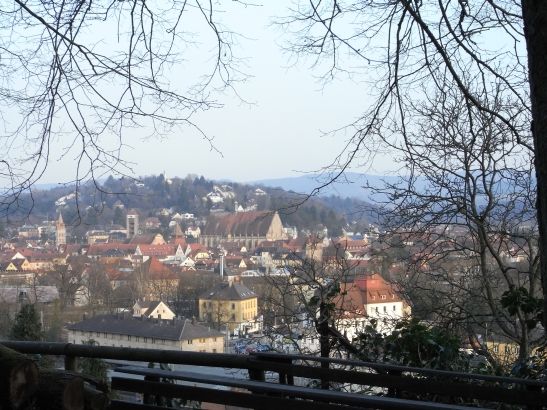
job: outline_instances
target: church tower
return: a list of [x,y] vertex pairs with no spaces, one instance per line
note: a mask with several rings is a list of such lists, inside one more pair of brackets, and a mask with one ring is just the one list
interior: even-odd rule
[[132,209],[127,213],[126,220],[127,238],[131,238],[135,235],[139,233],[139,217],[135,209]]
[[177,223],[176,223],[174,228],[172,237],[171,238],[170,243],[174,244],[185,245],[186,245],[185,235],[184,234],[179,224]]
[[60,212],[58,220],[56,224],[56,245],[62,245],[66,244],[66,229],[62,216]]

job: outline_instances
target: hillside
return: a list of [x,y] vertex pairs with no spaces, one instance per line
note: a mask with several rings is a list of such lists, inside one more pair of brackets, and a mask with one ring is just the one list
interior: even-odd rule
[[[178,177],[167,179],[162,174],[142,177],[137,180],[125,178],[117,179],[110,176],[101,184],[84,186],[76,193],[73,186],[56,186],[50,189],[37,189],[23,200],[32,205],[29,221],[35,224],[54,219],[61,212],[66,223],[75,226],[79,225],[100,227],[115,224],[125,225],[125,216],[127,211],[134,208],[143,219],[150,216],[157,216],[159,210],[165,209],[172,213],[190,213],[202,221],[206,219],[210,212],[223,211],[233,212],[237,207],[239,211],[278,211],[284,224],[308,233],[321,232],[326,228],[329,236],[342,235],[342,229],[356,231],[374,221],[361,212],[367,205],[364,201],[353,198],[344,198],[334,195],[309,198],[277,187],[268,187],[263,184],[256,184],[206,180],[203,176],[189,175],[183,178]],[[169,217],[161,216],[162,228],[168,229]],[[26,215],[22,211],[18,219],[24,219]]]

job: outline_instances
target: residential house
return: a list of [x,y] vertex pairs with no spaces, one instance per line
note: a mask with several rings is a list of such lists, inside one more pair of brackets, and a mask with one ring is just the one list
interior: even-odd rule
[[142,317],[143,315],[147,318],[165,319],[170,320],[174,318],[175,314],[171,310],[164,302],[156,300],[144,301],[137,301],[132,308],[134,317]]
[[156,217],[147,217],[143,222],[144,227],[148,230],[152,230],[161,228],[161,221]]
[[200,227],[196,226],[189,226],[186,231],[185,234],[188,236],[195,238],[199,238],[201,231]]
[[394,286],[386,281],[379,275],[375,274],[357,276],[353,283],[342,284],[339,296],[334,301],[338,314],[336,326],[341,332],[346,334],[349,340],[356,336],[364,327],[370,324],[373,318],[377,324],[378,331],[391,332],[398,320],[411,315],[411,308],[408,302],[402,298],[400,294]]

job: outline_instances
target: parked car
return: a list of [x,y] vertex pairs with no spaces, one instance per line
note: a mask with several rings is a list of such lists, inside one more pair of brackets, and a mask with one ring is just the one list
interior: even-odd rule
[[257,346],[255,349],[256,352],[265,352],[270,351],[272,350],[271,346],[267,345],[259,345],[261,346]]
[[244,350],[246,350],[246,353],[250,353],[258,351],[256,349],[256,347],[249,347],[251,346],[248,347]]

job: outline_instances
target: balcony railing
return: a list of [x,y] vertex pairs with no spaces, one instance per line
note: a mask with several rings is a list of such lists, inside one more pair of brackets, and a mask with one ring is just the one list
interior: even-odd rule
[[[101,358],[106,360],[127,361],[132,365],[115,368],[117,373],[143,376],[144,380],[117,376],[112,377],[112,389],[143,394],[143,404],[120,400],[112,400],[112,409],[153,409],[147,403],[152,395],[259,409],[299,408],[303,410],[375,408],[382,409],[459,409],[469,407],[541,409],[547,407],[547,382],[532,380],[406,367],[346,360],[271,353],[252,353],[248,355],[205,353],[81,345],[62,343],[0,341],[6,347],[28,354],[64,356],[66,370],[77,371],[77,361],[79,357]],[[182,367],[173,371],[145,368],[141,362],[168,363],[174,365],[201,366],[211,370],[197,373]],[[243,370],[248,373],[244,379],[224,374],[224,369]],[[223,386],[225,390],[218,390],[218,386]],[[161,382],[168,378],[170,383]]]

